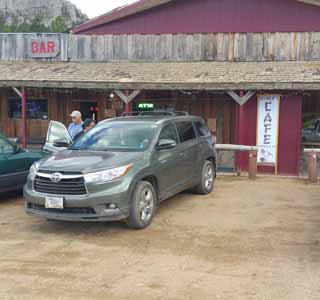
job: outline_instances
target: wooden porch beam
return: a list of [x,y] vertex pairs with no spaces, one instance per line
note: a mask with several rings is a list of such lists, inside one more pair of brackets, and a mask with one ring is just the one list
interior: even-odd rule
[[256,91],[249,91],[245,94],[243,96],[239,96],[236,92],[232,91],[230,91],[229,90],[228,95],[232,98],[241,106],[242,106],[255,95]]
[[12,88],[17,95],[21,98],[22,98],[22,94],[16,87],[12,87]]
[[140,94],[141,90],[135,90],[130,94],[127,95],[120,90],[115,90],[115,92],[120,98],[122,100],[127,104],[128,104],[132,101],[133,101],[135,97],[139,94]]

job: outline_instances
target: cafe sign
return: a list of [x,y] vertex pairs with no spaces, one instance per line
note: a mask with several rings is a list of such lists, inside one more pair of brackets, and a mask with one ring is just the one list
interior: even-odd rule
[[28,56],[32,58],[53,58],[58,56],[60,52],[60,41],[58,38],[54,37],[38,37],[36,38],[30,38],[28,41]]
[[257,118],[257,135],[258,157],[258,164],[273,165],[277,166],[278,154],[278,146],[279,124],[280,97],[279,95],[278,95],[261,95],[258,97]]

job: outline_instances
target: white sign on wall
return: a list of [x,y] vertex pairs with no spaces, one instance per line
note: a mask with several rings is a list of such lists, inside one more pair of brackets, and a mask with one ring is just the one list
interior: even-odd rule
[[278,144],[279,122],[280,95],[262,95],[258,97],[258,103],[257,130],[257,145],[259,149],[258,152],[258,164],[264,164],[277,165],[278,153]]

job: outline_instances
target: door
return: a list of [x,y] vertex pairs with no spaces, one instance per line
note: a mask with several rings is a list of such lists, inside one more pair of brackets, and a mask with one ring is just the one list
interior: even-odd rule
[[160,199],[166,198],[171,195],[174,194],[181,184],[182,176],[182,171],[183,163],[181,163],[179,153],[177,150],[179,146],[179,142],[176,127],[174,123],[171,123],[164,126],[161,131],[158,140],[158,145],[161,140],[168,140],[175,141],[176,146],[168,149],[156,150],[154,152],[154,158],[150,161],[154,161],[153,169],[155,169],[158,177],[158,181],[160,194]]
[[29,161],[29,157],[25,151],[17,148],[14,144],[0,137],[0,191],[12,190],[21,188],[25,184],[29,169],[33,161]]
[[197,151],[199,151],[198,147],[198,143],[196,137],[196,135],[192,121],[180,121],[176,123],[180,144],[178,148],[180,159],[183,163],[182,171],[183,173],[183,184],[186,186],[192,185],[194,175],[196,174],[196,170],[194,168],[196,167]]
[[64,124],[61,123],[56,121],[50,121],[45,144],[42,149],[48,152],[53,153],[67,148],[67,145],[72,143],[72,139],[67,129]]
[[83,120],[87,119],[87,118],[91,119],[96,120],[98,119],[98,115],[97,102],[90,101],[92,102],[80,102],[80,112],[81,110]]

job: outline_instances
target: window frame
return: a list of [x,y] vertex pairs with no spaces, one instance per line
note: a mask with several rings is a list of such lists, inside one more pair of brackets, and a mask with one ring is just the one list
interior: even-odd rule
[[15,152],[15,145],[13,144],[9,141],[1,137],[0,136],[0,141],[2,141],[6,143],[12,147],[12,152],[10,153],[2,153],[0,150],[0,155],[13,155]]
[[[49,99],[47,98],[33,98],[31,97],[27,99],[27,105],[26,109],[27,117],[28,120],[35,120],[48,121],[49,119]],[[46,102],[45,107],[46,105],[46,111],[41,111],[42,117],[42,118],[36,118],[30,117],[30,114],[28,110],[28,103],[33,102],[33,101],[38,102]],[[20,117],[18,116],[14,116],[14,114],[12,108],[14,108],[12,104],[11,105],[12,102],[19,103],[22,101],[19,98],[15,97],[8,97],[7,100],[7,115],[8,119],[13,120],[15,119],[20,120],[22,119],[22,110]],[[44,114],[45,116],[46,114],[47,118],[43,118]],[[16,112],[19,112],[19,110],[16,110]]]
[[176,122],[167,122],[169,123],[165,123],[160,130],[157,140],[156,145],[156,147],[159,143],[161,134],[164,129],[168,126],[172,125],[174,128],[176,135],[176,141],[178,146],[181,142],[180,143],[180,138],[178,132],[177,125],[176,127]]
[[[175,124],[179,140],[180,145],[181,144],[188,143],[197,139],[198,138],[197,133],[195,127],[193,123],[193,120],[178,120],[174,122],[176,123]],[[181,141],[179,131],[178,124],[180,123],[191,123],[193,130],[194,134],[194,138],[190,139],[186,141]]]
[[[209,128],[205,122],[205,121],[198,120],[194,120],[193,123],[196,134],[198,138],[207,138],[211,136],[211,133]],[[206,135],[200,135],[200,131],[199,133],[197,127],[196,123],[199,123],[203,125],[207,128],[208,132],[208,134]]]

